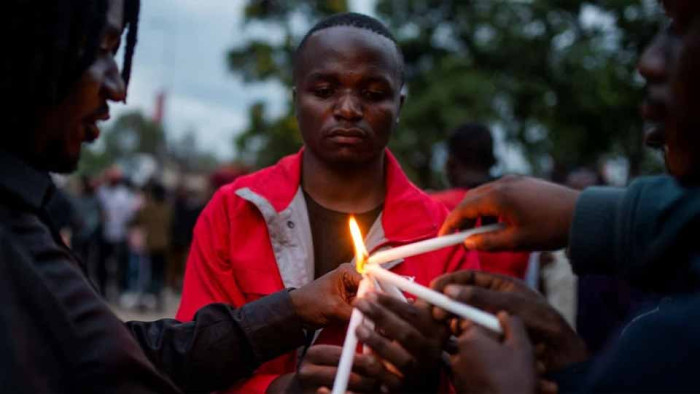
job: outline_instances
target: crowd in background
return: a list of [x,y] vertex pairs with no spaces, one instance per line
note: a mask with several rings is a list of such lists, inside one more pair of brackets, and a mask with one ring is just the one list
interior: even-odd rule
[[177,294],[181,292],[185,265],[192,237],[192,231],[199,215],[214,190],[244,173],[240,171],[218,171],[205,178],[205,185],[189,185],[185,182],[169,188],[157,179],[153,179],[140,186],[136,184],[115,165],[96,177],[82,177],[69,180],[59,192],[59,197],[51,208],[56,214],[64,241],[73,248],[81,259],[98,291],[110,301],[124,308],[131,309],[162,311],[165,291]]

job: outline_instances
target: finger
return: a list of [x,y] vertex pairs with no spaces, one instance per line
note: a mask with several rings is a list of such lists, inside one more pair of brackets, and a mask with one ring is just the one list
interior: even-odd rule
[[448,320],[451,316],[451,314],[447,311],[438,307],[433,307],[432,309],[432,313],[433,317],[435,320],[443,322],[448,321],[448,325],[450,323]]
[[477,325],[472,325],[467,330],[463,331],[457,339],[458,350],[458,354],[467,357],[471,357],[475,355],[482,355],[496,350],[500,345],[499,340],[494,338],[483,328]]
[[477,308],[486,310],[493,313],[504,310],[510,313],[517,314],[522,303],[520,298],[515,294],[495,291],[473,286],[449,285],[444,288],[444,294],[455,300]]
[[439,236],[451,233],[461,228],[464,223],[468,221],[473,221],[477,219],[481,216],[500,216],[493,205],[489,204],[488,200],[484,198],[484,189],[480,187],[472,190],[468,192],[463,200],[448,216],[444,222],[439,232]]
[[558,394],[559,391],[557,383],[555,382],[543,379],[540,379],[538,383],[539,393],[542,394]]
[[400,371],[404,371],[408,370],[415,365],[415,360],[410,353],[397,343],[390,340],[380,335],[376,332],[369,330],[363,326],[359,326],[356,333],[360,341],[368,346],[380,357],[397,367]]
[[376,327],[381,330],[384,335],[398,342],[407,350],[412,354],[420,354],[420,345],[425,341],[425,337],[414,326],[383,306],[376,302],[372,302],[372,298],[376,299],[377,294],[370,294],[365,298],[360,300],[356,303],[356,307],[368,318],[375,323]]
[[447,285],[452,284],[473,284],[475,273],[478,271],[468,270],[462,270],[455,272],[442,275],[431,281],[430,286],[434,291],[442,292]]
[[307,352],[305,357],[307,361],[313,364],[320,365],[337,365],[340,359],[342,351],[342,347],[338,346],[330,345],[316,345],[310,347]]
[[463,332],[473,329],[479,329],[483,335],[490,337],[492,340],[501,342],[501,335],[491,330],[486,330],[479,326],[475,323],[469,320],[465,319],[460,319],[459,324],[460,331]]
[[327,387],[324,386],[317,389],[316,393],[319,394],[330,394],[331,392],[331,390]]
[[394,313],[404,321],[414,326],[425,335],[433,334],[438,335],[435,331],[436,328],[430,312],[430,306],[423,301],[419,300],[411,304],[404,302],[394,297],[381,294],[376,294],[376,299],[379,304],[388,310]]
[[498,251],[519,250],[519,240],[522,234],[513,227],[508,225],[503,229],[473,235],[465,239],[464,245],[468,250],[491,251]]
[[504,343],[511,346],[532,348],[531,342],[530,342],[524,325],[521,319],[516,316],[511,316],[506,312],[502,311],[498,313],[499,321],[503,329]]
[[339,267],[345,292],[349,294],[356,294],[359,284],[362,278],[361,274],[358,273],[354,265],[348,263],[344,263]]
[[373,355],[356,355],[353,364],[353,371],[364,377],[375,379],[377,381],[390,388],[397,388],[401,385],[401,380],[398,376],[386,369],[383,363]]
[[[303,363],[297,372],[298,378],[304,387],[316,387],[325,386],[332,387],[337,371],[337,366],[316,365],[309,363]],[[350,374],[349,383],[354,379],[354,383],[358,385],[358,380],[362,380],[362,378],[356,374]]]

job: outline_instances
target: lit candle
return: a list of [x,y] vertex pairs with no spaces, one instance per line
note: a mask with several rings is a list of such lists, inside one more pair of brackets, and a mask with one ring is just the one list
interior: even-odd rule
[[380,281],[380,283],[389,283],[406,292],[412,294],[421,299],[435,306],[439,307],[456,315],[492,330],[498,333],[502,333],[502,329],[496,316],[451,299],[443,294],[430,289],[407,279],[401,276],[373,264],[366,264],[365,269],[366,275],[372,276]]
[[382,264],[396,260],[430,252],[447,247],[463,243],[465,239],[473,235],[499,230],[505,227],[501,224],[495,224],[480,227],[461,232],[418,242],[380,251],[372,254],[366,262],[368,264]]
[[[358,342],[356,334],[356,330],[365,318],[358,309],[353,309],[347,331],[345,337],[341,355],[333,386],[332,394],[344,394],[346,391]],[[366,260],[368,254],[364,244],[362,235],[358,225],[354,217],[351,217],[349,222],[350,230],[354,244],[356,266],[357,272],[364,273]],[[360,282],[357,293],[357,298],[363,297],[372,286],[373,279],[363,274],[363,278]]]

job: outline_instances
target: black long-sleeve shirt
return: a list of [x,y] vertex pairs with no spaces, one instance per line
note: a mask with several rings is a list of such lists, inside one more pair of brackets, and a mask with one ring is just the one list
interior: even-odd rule
[[25,393],[61,392],[176,393],[182,391],[209,391],[228,387],[237,380],[250,374],[261,364],[304,343],[302,322],[293,312],[288,292],[283,291],[236,309],[221,303],[201,308],[192,322],[184,323],[169,319],[152,322],[122,322],[113,314],[86,277],[79,262],[62,242],[53,225],[49,208],[54,187],[48,175],[30,167],[10,154],[0,151],[0,303],[0,392]]

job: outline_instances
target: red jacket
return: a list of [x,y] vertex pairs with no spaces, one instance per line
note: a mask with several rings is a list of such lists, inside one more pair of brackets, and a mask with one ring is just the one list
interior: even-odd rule
[[[300,186],[302,152],[284,158],[275,165],[241,178],[221,188],[202,213],[194,230],[194,238],[187,265],[183,294],[177,318],[181,320],[190,320],[199,308],[213,302],[223,302],[239,306],[288,287],[301,287],[314,279],[313,249],[306,205]],[[386,150],[386,193],[383,211],[367,235],[365,241],[370,252],[435,236],[448,211],[416,187],[408,180],[393,155]],[[410,258],[390,268],[396,273],[414,277],[417,282],[426,285],[434,278],[444,273],[462,269],[479,269],[478,256],[458,246]],[[281,374],[295,372],[296,356],[290,353],[262,365],[251,378],[233,387],[232,392],[263,393],[270,383]],[[342,344],[345,332],[345,326],[329,326],[324,329],[316,343]]]
[[[489,272],[509,275],[520,279],[524,279],[528,266],[530,254],[523,252],[500,252],[496,253],[482,252],[478,252],[480,262],[483,270]],[[468,190],[456,188],[438,192],[431,193],[431,197],[437,201],[442,203],[450,211],[454,210],[464,198]]]

